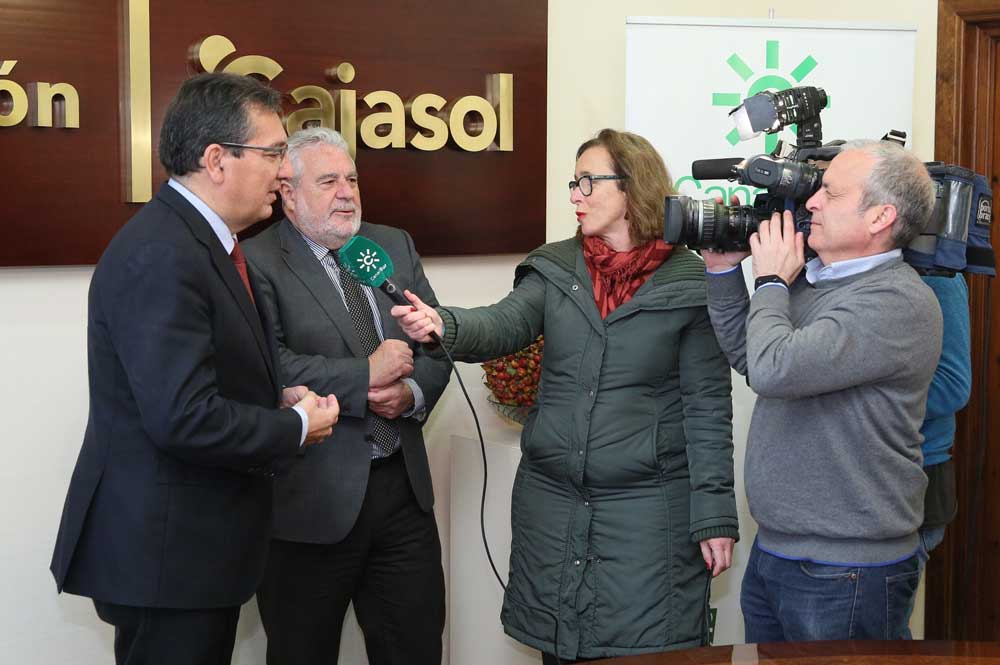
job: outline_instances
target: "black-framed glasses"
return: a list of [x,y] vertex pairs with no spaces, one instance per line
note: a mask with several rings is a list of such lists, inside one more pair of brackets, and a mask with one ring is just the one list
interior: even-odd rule
[[218,145],[230,148],[239,149],[246,149],[257,150],[261,152],[265,155],[275,157],[279,160],[283,159],[287,151],[287,145],[275,146],[261,146],[227,142],[219,142]]
[[593,190],[593,181],[604,180],[624,180],[627,176],[615,175],[584,175],[577,179],[569,181],[568,186],[571,193],[578,186],[583,196],[590,196]]

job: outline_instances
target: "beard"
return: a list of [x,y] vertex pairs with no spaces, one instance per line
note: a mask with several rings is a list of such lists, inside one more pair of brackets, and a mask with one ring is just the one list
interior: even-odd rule
[[331,249],[339,249],[358,232],[361,222],[361,210],[355,207],[353,216],[348,220],[337,219],[334,214],[337,210],[330,211],[325,216],[315,215],[310,212],[298,215],[299,219],[295,225],[307,236],[315,242]]
[[329,232],[335,239],[339,240],[341,245],[345,243],[349,240],[358,232],[361,222],[361,215],[360,210],[355,209],[350,221],[346,223],[343,222],[339,223],[334,222],[329,224]]

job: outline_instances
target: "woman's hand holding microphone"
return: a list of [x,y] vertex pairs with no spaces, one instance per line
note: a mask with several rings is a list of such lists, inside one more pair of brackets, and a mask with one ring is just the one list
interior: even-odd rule
[[433,339],[431,333],[436,333],[439,337],[443,335],[443,321],[435,309],[427,305],[417,296],[409,290],[405,290],[404,294],[413,306],[395,305],[390,311],[391,315],[395,318],[402,329],[409,337],[415,341],[423,343],[432,343]]

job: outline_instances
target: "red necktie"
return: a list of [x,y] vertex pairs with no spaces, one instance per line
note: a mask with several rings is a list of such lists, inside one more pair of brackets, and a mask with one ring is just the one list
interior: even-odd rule
[[255,301],[248,277],[247,266],[246,259],[238,242],[237,241],[230,256],[252,301],[255,306]]

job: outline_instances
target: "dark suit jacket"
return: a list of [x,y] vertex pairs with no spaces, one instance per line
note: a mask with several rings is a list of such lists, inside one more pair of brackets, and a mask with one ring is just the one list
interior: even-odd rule
[[112,240],[94,271],[89,294],[88,335],[90,410],[84,441],[70,484],[51,566],[59,589],[113,603],[150,607],[203,608],[237,606],[250,598],[261,578],[269,541],[274,468],[294,458],[301,435],[301,419],[292,409],[277,410],[281,389],[270,326],[261,322],[231,261],[205,219],[175,190],[167,184]]
[[[365,441],[369,374],[368,361],[339,292],[297,230],[287,218],[245,243],[244,249],[259,292],[258,303],[274,322],[283,374],[290,383],[304,383],[321,395],[336,394],[342,411],[330,441],[304,450],[288,473],[276,481],[274,537],[285,540],[313,543],[336,543],[343,539],[353,527],[364,499],[370,467],[370,444]],[[438,304],[424,273],[410,235],[392,227],[362,223],[358,234],[372,239],[387,251],[394,263],[393,282],[414,292],[427,303]],[[399,418],[397,422],[411,486],[421,508],[428,512],[433,507],[433,490],[420,422],[412,418]],[[428,413],[448,384],[449,366],[425,355],[416,343],[409,342],[414,349],[414,379],[423,392]],[[389,312],[393,302],[379,290],[375,292],[385,338],[409,341]]]

